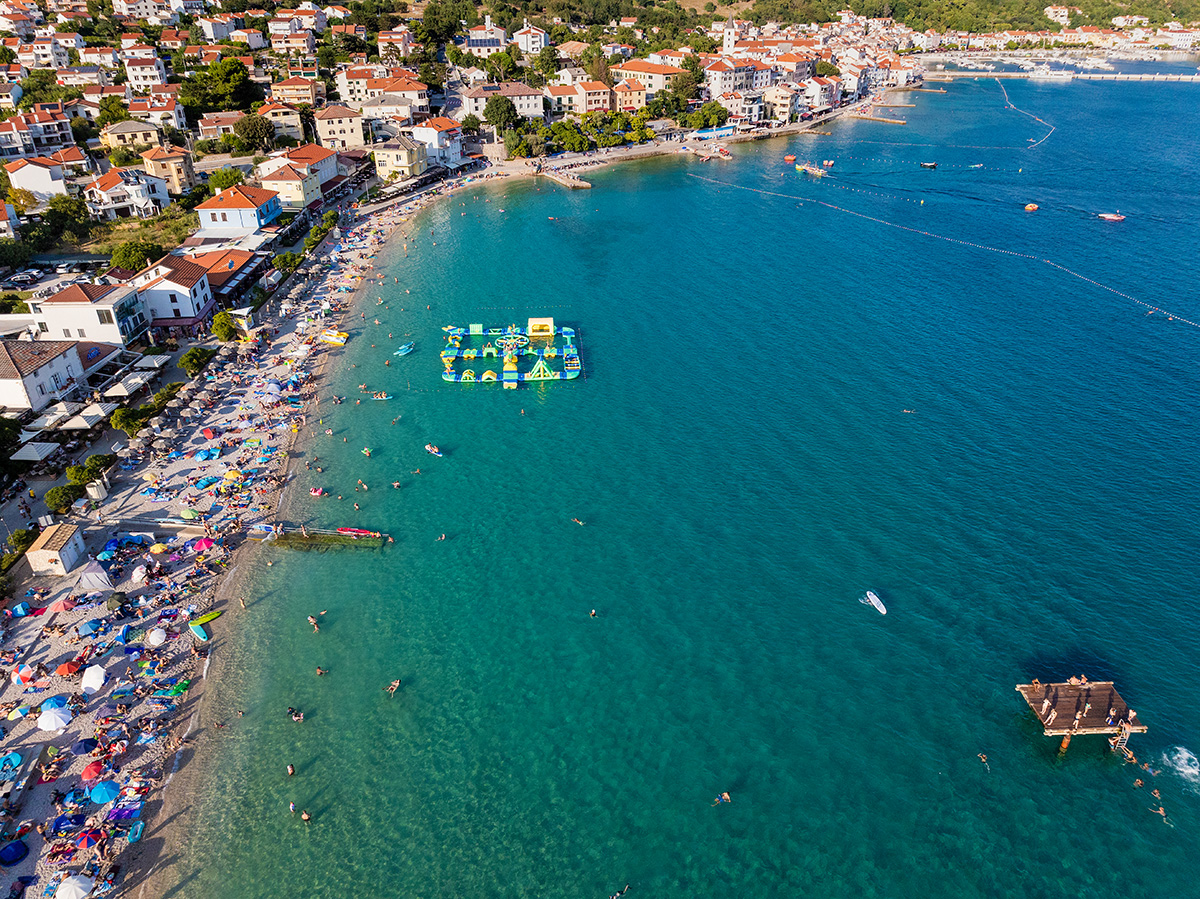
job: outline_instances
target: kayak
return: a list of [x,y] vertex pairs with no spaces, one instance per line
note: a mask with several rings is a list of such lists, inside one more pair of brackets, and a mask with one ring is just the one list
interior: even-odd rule
[[374,532],[366,529],[358,528],[342,527],[337,529],[337,534],[356,537],[378,536],[378,532]]
[[412,352],[414,348],[415,344],[411,342],[398,348],[393,354],[396,356],[403,356]]
[[372,400],[381,401],[390,400],[394,397],[391,395],[387,395],[383,396],[375,396],[371,397]]
[[437,446],[430,444],[425,444],[425,450],[429,453],[437,457],[442,457],[442,453]]

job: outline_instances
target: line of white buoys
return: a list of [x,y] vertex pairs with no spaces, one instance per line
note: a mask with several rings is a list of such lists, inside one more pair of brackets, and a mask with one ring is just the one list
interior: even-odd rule
[[720,181],[688,172],[690,177],[724,187],[747,191],[794,201],[815,203],[825,207],[883,225],[923,236],[984,251],[1021,258],[1042,263],[1145,308],[1166,315],[1169,319],[1200,328],[1200,323],[1188,319],[1160,307],[1138,299],[1126,293],[1081,274],[1051,260],[1026,253],[971,242],[900,224],[835,205],[816,198],[787,194]]
[[1012,102],[1003,83],[1000,79],[995,79],[1003,93],[1008,108],[1010,108],[1033,119],[1051,129],[1043,138],[1036,142],[1023,149],[1034,149],[1042,143],[1052,135],[1056,129],[1056,127],[1038,117],[1015,106]]

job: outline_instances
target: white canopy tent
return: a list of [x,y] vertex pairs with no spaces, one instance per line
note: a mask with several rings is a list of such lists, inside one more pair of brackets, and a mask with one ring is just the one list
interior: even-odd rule
[[93,403],[82,409],[78,414],[59,425],[59,430],[87,430],[102,422],[105,418],[118,408],[118,404],[110,403]]
[[30,442],[19,448],[10,458],[16,461],[40,462],[58,452],[61,447],[58,443],[40,442]]
[[119,398],[131,396],[150,382],[152,375],[148,373],[136,372],[127,376],[118,383],[105,391],[104,396],[108,398]]
[[100,591],[111,591],[115,588],[103,566],[97,561],[91,561],[81,569],[79,577],[76,583],[76,591],[88,593]]
[[151,370],[159,369],[167,365],[171,360],[170,355],[165,354],[140,357],[134,364],[134,369]]
[[42,411],[41,415],[27,426],[30,431],[38,431],[52,428],[57,424],[76,412],[83,406],[79,403],[69,403],[60,401],[48,407]]

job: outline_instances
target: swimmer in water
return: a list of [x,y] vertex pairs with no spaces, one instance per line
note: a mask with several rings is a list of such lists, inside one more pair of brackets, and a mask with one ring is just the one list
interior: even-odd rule
[[722,803],[731,803],[731,798],[729,792],[723,792],[717,796],[712,805],[715,806]]
[[585,526],[583,525],[586,524],[577,518],[572,518],[571,520],[581,526]]
[[446,536],[443,532],[440,536],[435,542],[441,542],[446,540]]

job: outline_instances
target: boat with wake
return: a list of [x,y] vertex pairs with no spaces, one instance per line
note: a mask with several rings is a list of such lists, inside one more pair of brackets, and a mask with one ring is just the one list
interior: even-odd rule
[[1098,214],[1098,217],[1103,220],[1109,222],[1119,222],[1124,221],[1126,217],[1118,212],[1114,213],[1102,213]]

